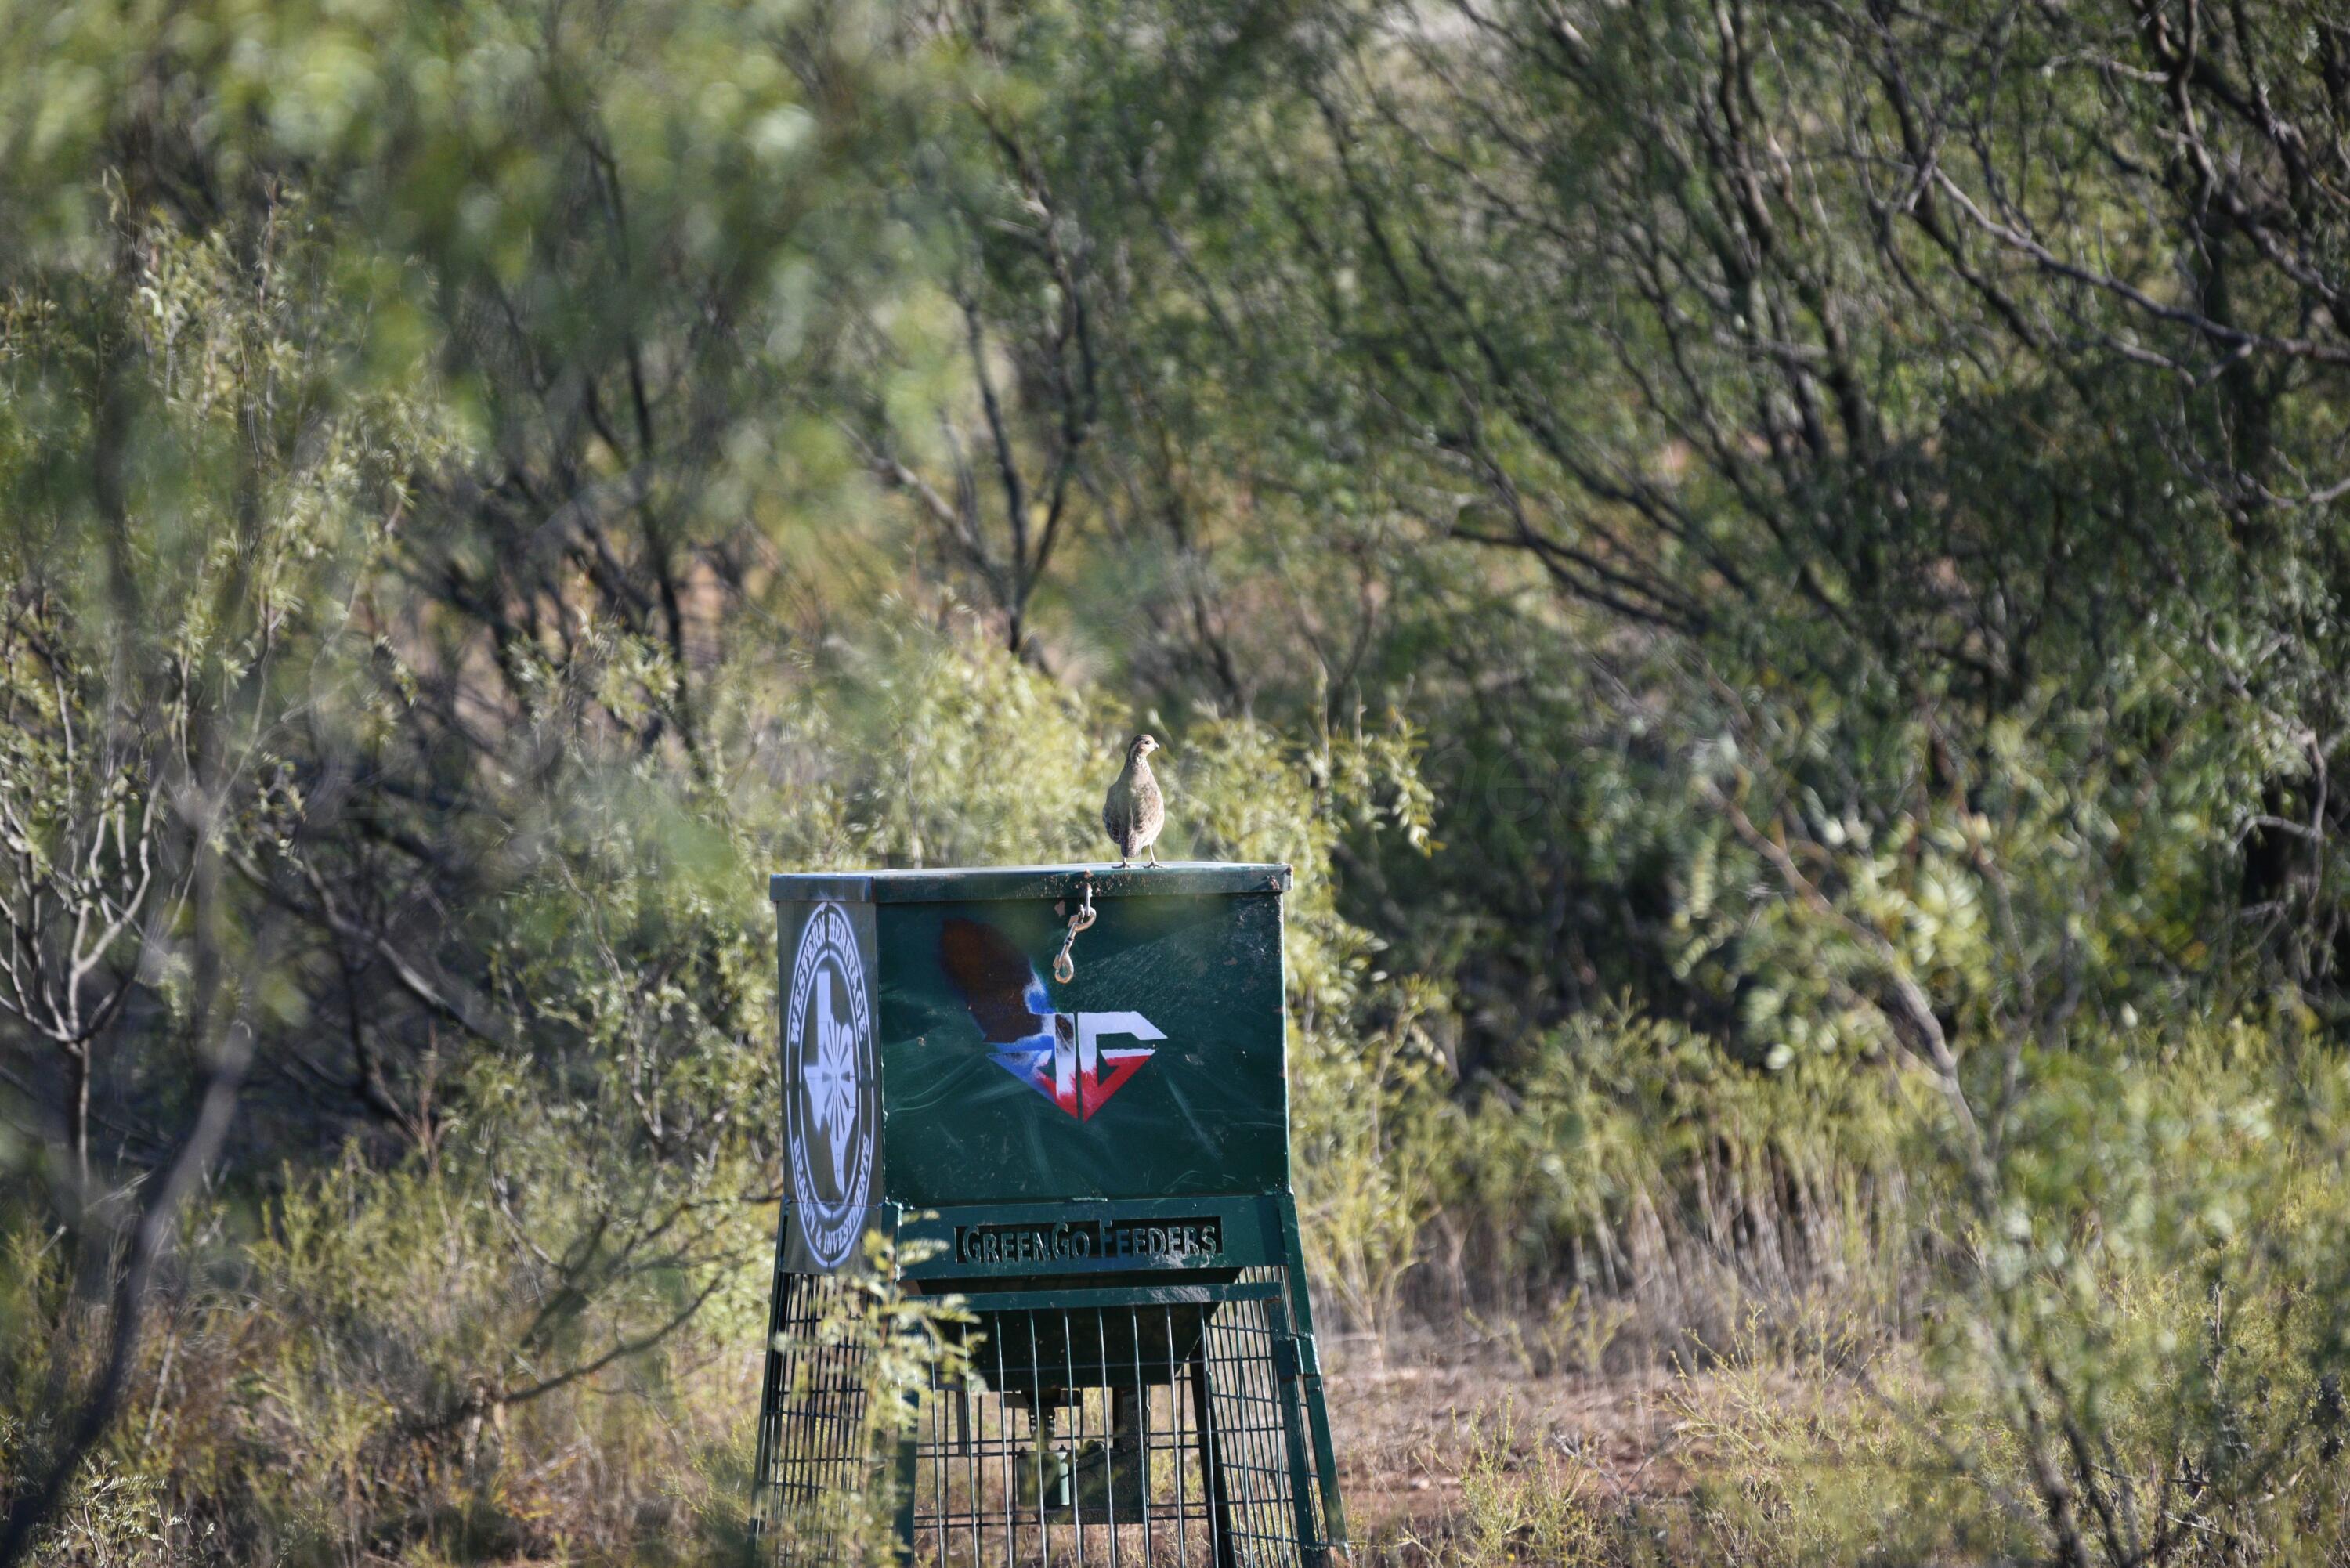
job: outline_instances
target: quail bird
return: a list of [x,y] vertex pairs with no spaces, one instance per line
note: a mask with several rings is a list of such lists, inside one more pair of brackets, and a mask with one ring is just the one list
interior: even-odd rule
[[1165,823],[1165,808],[1161,792],[1146,759],[1159,743],[1148,733],[1137,735],[1128,747],[1123,769],[1109,789],[1103,808],[1103,826],[1120,853],[1119,867],[1127,867],[1135,854],[1148,851],[1150,865],[1156,866],[1155,841]]

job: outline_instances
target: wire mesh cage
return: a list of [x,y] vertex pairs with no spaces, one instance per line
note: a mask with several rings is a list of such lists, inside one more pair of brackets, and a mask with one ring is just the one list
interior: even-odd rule
[[[757,1554],[775,1568],[871,1560],[996,1568],[1070,1563],[1320,1568],[1345,1537],[1289,1175],[1280,898],[1289,877],[1283,867],[1190,865],[1134,872],[1072,867],[775,877],[783,958],[786,1174],[754,1480]],[[928,1355],[874,1325],[872,1280],[858,1259],[878,1235],[899,1291],[962,1306],[924,1319]]]
[[818,1340],[827,1280],[798,1277],[785,1293],[757,1480],[765,1560],[781,1568],[842,1563],[855,1551],[841,1500],[868,1496],[886,1470],[895,1483],[895,1532],[903,1559],[942,1565],[1080,1563],[1268,1568],[1325,1562],[1326,1532],[1300,1380],[1305,1364],[1279,1270],[1252,1270],[1231,1281],[1130,1288],[983,1292],[970,1298],[966,1369],[931,1375],[918,1395],[910,1438],[876,1445],[863,1403],[870,1395],[856,1356]]

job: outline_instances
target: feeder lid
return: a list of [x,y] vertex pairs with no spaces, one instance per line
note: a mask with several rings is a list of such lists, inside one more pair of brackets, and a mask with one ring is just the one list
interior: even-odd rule
[[1291,887],[1291,867],[1278,863],[1170,862],[1121,868],[1110,864],[968,868],[889,869],[847,873],[775,874],[770,879],[770,900],[777,903],[827,900],[881,903],[924,903],[999,899],[1056,899],[1079,895],[1088,876],[1096,897],[1187,897],[1284,892]]

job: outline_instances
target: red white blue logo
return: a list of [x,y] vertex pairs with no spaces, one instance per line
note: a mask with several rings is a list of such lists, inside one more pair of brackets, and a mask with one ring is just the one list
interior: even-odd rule
[[1145,1016],[1131,1011],[1065,1012],[1055,1010],[1033,963],[1001,930],[979,922],[956,919],[944,922],[941,943],[941,967],[962,992],[994,1062],[1076,1120],[1089,1120],[1155,1054],[1151,1043],[1166,1038]]

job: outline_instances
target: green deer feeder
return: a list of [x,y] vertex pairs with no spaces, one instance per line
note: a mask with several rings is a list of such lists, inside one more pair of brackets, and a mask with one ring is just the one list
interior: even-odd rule
[[966,1298],[968,1375],[933,1377],[895,1455],[900,1556],[941,1563],[1324,1564],[1345,1536],[1290,1182],[1281,898],[1291,883],[1286,866],[1192,863],[776,876],[787,1187],[780,1227],[754,1481],[763,1559],[780,1564],[834,1563],[842,1549],[819,1525],[825,1498],[874,1472],[863,1419],[867,1369],[815,1334],[832,1293],[866,1262],[868,1232],[893,1236],[909,1292]]

